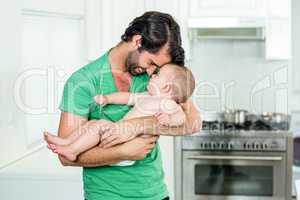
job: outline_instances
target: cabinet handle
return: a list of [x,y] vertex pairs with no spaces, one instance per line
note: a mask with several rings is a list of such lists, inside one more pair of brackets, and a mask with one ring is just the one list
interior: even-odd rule
[[282,159],[282,157],[278,156],[226,156],[218,155],[214,156],[210,155],[201,155],[199,156],[191,156],[187,157],[187,159],[200,160],[251,160],[268,161],[281,161]]

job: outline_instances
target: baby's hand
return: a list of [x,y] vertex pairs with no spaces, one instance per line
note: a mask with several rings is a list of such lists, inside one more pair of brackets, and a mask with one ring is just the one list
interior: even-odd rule
[[107,97],[104,95],[96,95],[94,98],[94,100],[96,103],[101,105],[104,106],[108,103]]
[[171,118],[169,114],[164,113],[160,112],[158,112],[153,116],[155,116],[159,123],[160,124],[166,126],[170,126],[171,122]]

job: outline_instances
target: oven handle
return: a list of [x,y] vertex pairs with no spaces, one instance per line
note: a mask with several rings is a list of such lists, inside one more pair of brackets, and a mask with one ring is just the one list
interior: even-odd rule
[[281,161],[282,159],[282,157],[278,156],[267,156],[269,157],[263,156],[258,157],[256,156],[232,156],[212,155],[201,155],[197,156],[191,156],[187,157],[187,159],[200,160],[246,160],[263,161]]

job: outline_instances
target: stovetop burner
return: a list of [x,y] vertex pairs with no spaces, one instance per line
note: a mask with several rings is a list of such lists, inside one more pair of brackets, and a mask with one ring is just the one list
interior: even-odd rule
[[289,126],[287,122],[277,123],[271,123],[261,120],[256,120],[258,121],[250,122],[252,121],[247,121],[243,124],[237,124],[224,122],[214,121],[203,121],[203,125],[202,129],[204,130],[211,131],[236,131],[243,130],[248,131],[252,130],[263,131],[269,131],[284,130],[288,130],[289,128]]

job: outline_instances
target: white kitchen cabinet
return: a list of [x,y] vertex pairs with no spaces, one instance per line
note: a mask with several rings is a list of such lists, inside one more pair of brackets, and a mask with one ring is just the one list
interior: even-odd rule
[[266,9],[266,11],[268,18],[290,18],[291,16],[291,0],[267,0]]
[[[67,78],[77,69],[85,64],[86,60],[84,45],[84,37],[82,33],[84,29],[82,23],[82,19],[73,19],[62,17],[54,17],[50,15],[38,16],[23,13],[22,58],[22,73],[15,83],[20,83],[20,89],[20,93],[24,92],[24,98],[20,97],[16,103],[26,114],[26,125],[24,128],[28,137],[27,144],[33,143],[42,138],[41,130],[48,130],[55,133],[58,127],[59,117],[60,112],[58,110],[59,103],[62,95],[62,85]],[[19,93],[14,95],[19,97]],[[19,84],[16,84],[17,89]]]
[[86,3],[87,11],[86,24],[87,24],[86,28],[88,48],[88,58],[90,61],[97,58],[114,46],[118,44],[121,40],[121,36],[125,31],[126,28],[133,19],[143,14],[145,10],[144,1],[136,0],[131,0],[131,4],[126,1],[112,0],[88,0]]
[[44,1],[36,0],[22,0],[23,5],[22,6],[23,9],[30,10],[47,12],[54,13],[59,13],[77,15],[84,15],[85,11],[85,4],[86,0],[42,0]]
[[291,39],[290,20],[288,19],[270,19],[267,21],[266,28],[266,36],[265,49],[266,59],[269,60],[286,60],[291,58]]
[[265,0],[192,0],[188,1],[185,1],[190,3],[189,6],[190,17],[198,17],[202,16],[217,17],[219,16],[224,17],[235,16],[242,17],[255,17],[264,16],[265,12]]
[[267,7],[266,11],[267,15],[266,20],[266,45],[265,52],[267,60],[287,60],[291,58],[291,0],[267,0]]
[[292,27],[292,42],[293,40],[292,47],[292,63],[293,83],[293,91],[297,92],[297,98],[292,99],[296,101],[298,101],[294,103],[298,106],[295,107],[300,110],[300,66],[300,59],[299,55],[300,49],[300,23],[299,25],[300,17],[300,1],[294,0],[292,3],[292,21],[291,19]]
[[179,1],[177,0],[167,0],[163,1],[155,0],[146,0],[145,3],[145,10],[148,11],[157,11],[164,12],[170,14],[177,20],[179,20],[178,12],[179,8]]
[[[0,142],[0,151],[2,152],[0,158],[0,168],[2,174],[10,174],[14,175],[31,174],[27,177],[32,177],[38,174],[50,174],[53,176],[66,173],[61,166],[56,156],[50,154],[45,145],[42,141],[36,139],[42,138],[42,131],[46,128],[44,124],[50,122],[52,129],[56,132],[58,123],[57,119],[53,122],[53,116],[58,113],[57,103],[61,98],[61,91],[63,84],[62,76],[66,76],[70,73],[62,73],[62,71],[67,72],[74,71],[74,67],[78,67],[81,63],[76,62],[84,57],[80,55],[84,49],[84,45],[79,44],[79,36],[83,32],[77,30],[82,29],[81,16],[82,12],[71,5],[65,9],[48,9],[47,2],[30,1],[32,4],[27,4],[29,1],[12,0],[7,2],[0,7],[0,23],[2,27],[0,42],[0,51],[2,56],[0,60],[0,71],[3,78],[0,81],[0,96],[6,98],[1,98],[0,103],[0,107],[3,118],[0,116],[0,129],[1,133]],[[25,106],[40,108],[42,102],[45,113],[49,118],[42,115],[34,114],[32,119],[27,117],[31,114],[24,110]],[[53,7],[59,8],[63,5],[72,4],[73,2],[67,0],[65,1],[51,1]],[[75,176],[80,177],[80,171],[67,169],[72,172],[71,176]],[[45,89],[49,91],[56,91],[58,95],[49,94]],[[29,199],[38,199],[38,197],[33,198],[26,196],[22,196],[22,198]],[[20,101],[26,104],[29,100],[30,105],[21,106]],[[54,66],[64,70],[54,70]],[[32,191],[27,192],[34,194],[34,189],[32,186]],[[19,185],[25,185],[29,182],[23,182]],[[5,199],[13,199],[9,197],[2,197]],[[53,156],[51,160],[46,156]],[[48,88],[44,87],[48,83]],[[35,157],[38,153],[39,157]],[[4,194],[1,190],[0,194]]]

